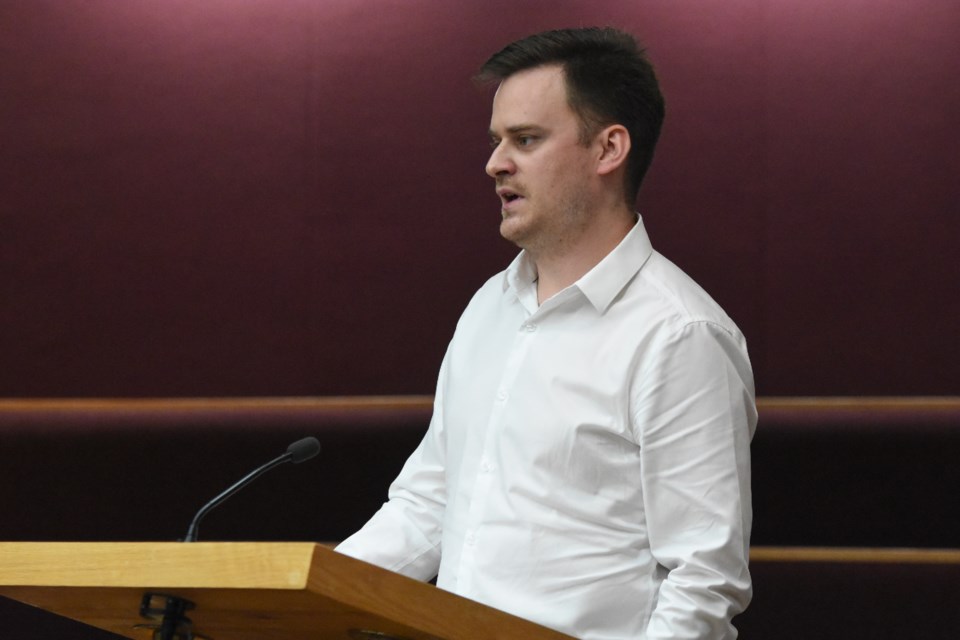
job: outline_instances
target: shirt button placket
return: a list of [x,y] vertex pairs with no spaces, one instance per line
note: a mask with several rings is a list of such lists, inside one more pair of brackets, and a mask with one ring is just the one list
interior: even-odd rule
[[498,479],[494,473],[495,445],[504,427],[505,412],[510,396],[510,389],[528,352],[533,334],[537,329],[537,324],[526,321],[521,324],[515,337],[493,405],[484,443],[475,477],[471,503],[469,508],[458,573],[458,587],[462,595],[468,595],[472,590],[472,579],[479,538],[478,530],[482,523],[486,509],[486,499],[491,493]]

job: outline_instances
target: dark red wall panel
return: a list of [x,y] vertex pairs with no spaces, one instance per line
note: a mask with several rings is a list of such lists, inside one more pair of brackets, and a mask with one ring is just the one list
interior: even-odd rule
[[515,251],[497,235],[498,205],[484,173],[489,94],[471,85],[470,76],[487,55],[515,37],[549,27],[611,23],[641,35],[658,67],[668,102],[667,126],[640,205],[656,246],[699,280],[726,307],[748,336],[761,394],[960,394],[960,294],[952,258],[960,231],[960,82],[960,6],[948,0],[649,1],[596,1],[178,0],[0,1],[0,396],[257,395],[431,393],[439,361],[462,307],[482,281],[507,263]]

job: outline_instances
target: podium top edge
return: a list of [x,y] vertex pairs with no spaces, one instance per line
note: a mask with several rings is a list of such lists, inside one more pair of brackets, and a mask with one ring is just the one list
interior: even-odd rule
[[267,542],[1,542],[0,547],[0,586],[189,588],[302,589],[306,587],[314,551],[323,545],[305,542],[283,543]]

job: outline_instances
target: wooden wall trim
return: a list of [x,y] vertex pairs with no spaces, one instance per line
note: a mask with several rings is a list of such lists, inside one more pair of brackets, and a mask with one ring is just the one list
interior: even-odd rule
[[341,396],[319,397],[252,397],[210,398],[32,398],[0,399],[0,413],[61,412],[88,411],[102,412],[147,413],[159,411],[185,412],[218,410],[222,411],[241,410],[245,412],[267,411],[342,410],[355,410],[377,409],[382,410],[431,409],[433,400],[432,396]]
[[[432,408],[433,396],[421,395],[398,395],[394,396],[258,397],[232,397],[204,398],[200,397],[164,398],[0,398],[0,412],[99,411],[145,412],[161,411],[232,410],[256,411],[260,409],[272,411],[283,410],[335,409],[340,410],[359,409],[374,409],[395,410]],[[888,397],[762,397],[757,400],[759,412],[775,410],[815,414],[820,411],[841,412],[887,412],[936,413],[960,411],[960,396],[892,396]]]
[[798,411],[840,410],[859,411],[892,411],[909,410],[926,411],[957,410],[960,406],[960,396],[829,396],[807,397],[771,397],[757,398],[758,409],[776,409]]
[[764,547],[752,547],[750,554],[750,562],[792,562],[897,564],[960,564],[960,549],[914,549],[892,548],[839,548],[817,547]]

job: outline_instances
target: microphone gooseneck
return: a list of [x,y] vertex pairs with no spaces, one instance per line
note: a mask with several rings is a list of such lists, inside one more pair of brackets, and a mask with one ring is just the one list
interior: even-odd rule
[[321,446],[318,440],[314,437],[307,437],[293,443],[288,447],[286,452],[254,470],[236,482],[201,508],[194,517],[188,529],[184,542],[193,542],[197,540],[199,523],[210,511],[221,504],[227,499],[261,475],[274,468],[286,462],[299,463],[313,458],[320,452]]

